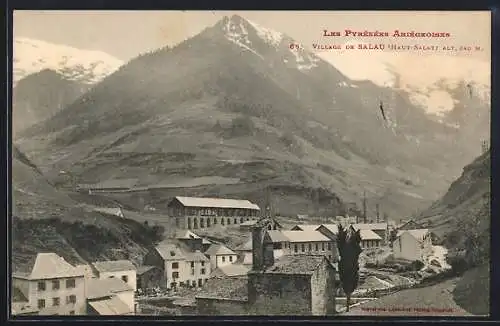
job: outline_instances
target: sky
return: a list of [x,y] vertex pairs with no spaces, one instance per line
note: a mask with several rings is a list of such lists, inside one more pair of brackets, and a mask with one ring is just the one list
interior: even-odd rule
[[[418,40],[418,43],[427,44],[469,45],[473,46],[480,45],[485,50],[471,54],[484,61],[490,61],[491,20],[489,12],[400,12],[306,11],[175,11],[14,11],[13,37],[26,37],[83,49],[103,51],[125,61],[132,59],[141,53],[168,45],[174,45],[200,32],[205,28],[214,24],[225,15],[237,14],[268,28],[287,34],[309,49],[313,43],[343,43],[347,41],[345,37],[335,38],[324,38],[323,29],[331,31],[343,31],[347,29],[358,31],[393,31],[397,29],[401,31],[446,32],[452,34],[449,39]],[[417,41],[399,39],[399,44],[414,43]]]

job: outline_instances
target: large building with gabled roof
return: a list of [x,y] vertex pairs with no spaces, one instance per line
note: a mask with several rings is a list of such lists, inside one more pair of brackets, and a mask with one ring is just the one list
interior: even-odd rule
[[13,282],[12,286],[15,291],[22,293],[25,299],[14,304],[15,311],[12,313],[27,311],[22,307],[28,307],[32,310],[36,310],[38,315],[81,315],[86,313],[85,281],[84,272],[76,268],[61,257],[54,253],[39,253],[29,271],[24,273],[21,272],[13,273]]
[[187,229],[200,229],[209,228],[218,225],[226,226],[227,225],[238,225],[257,218],[260,214],[260,210],[259,206],[247,200],[215,198],[191,197],[175,196],[168,205],[170,215],[175,218],[176,228]]

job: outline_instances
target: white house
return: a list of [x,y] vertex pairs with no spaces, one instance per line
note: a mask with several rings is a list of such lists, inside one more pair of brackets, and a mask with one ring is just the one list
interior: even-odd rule
[[236,253],[232,250],[220,244],[212,244],[204,253],[210,260],[211,269],[215,269],[222,266],[235,263],[238,257]]
[[361,247],[364,249],[371,249],[380,248],[383,239],[378,234],[371,230],[367,229],[362,229],[360,230],[361,240]]
[[425,261],[428,256],[432,253],[432,245],[431,234],[428,229],[415,229],[411,230],[402,230],[398,231],[396,238],[393,244],[393,253],[395,258],[404,259],[412,261],[418,260]]
[[91,264],[95,274],[99,279],[118,278],[122,280],[126,283],[136,292],[137,286],[137,271],[135,266],[130,261],[126,260],[117,260],[115,261],[103,261],[95,262]]

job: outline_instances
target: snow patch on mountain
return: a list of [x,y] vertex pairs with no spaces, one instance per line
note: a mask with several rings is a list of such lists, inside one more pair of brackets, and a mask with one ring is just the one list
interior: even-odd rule
[[227,39],[244,49],[253,53],[263,59],[263,56],[257,52],[257,51],[250,47],[252,44],[248,36],[248,32],[246,29],[242,20],[230,19],[226,17],[225,21],[223,25],[223,30]]
[[[388,87],[403,90],[408,93],[413,104],[417,105],[425,109],[428,113],[440,116],[453,109],[456,100],[451,93],[463,84],[469,86],[474,95],[486,103],[490,102],[490,64],[474,58],[445,55],[432,55],[426,56],[421,54],[410,52],[367,51],[363,50],[345,50],[345,45],[342,50],[322,51],[316,55],[333,65],[351,80],[368,80],[381,87]],[[359,44],[360,42],[349,41],[345,44]]]
[[248,20],[247,20],[254,28],[258,36],[268,43],[274,46],[279,46],[281,43],[283,39],[283,34],[279,32],[266,28],[252,21]]
[[50,69],[58,72],[68,79],[78,81],[87,84],[93,84],[101,80],[118,69],[124,62],[106,53],[99,51],[85,50],[28,38],[21,37],[14,39],[13,48],[13,83],[14,85],[21,79],[31,74],[39,72],[46,69]]

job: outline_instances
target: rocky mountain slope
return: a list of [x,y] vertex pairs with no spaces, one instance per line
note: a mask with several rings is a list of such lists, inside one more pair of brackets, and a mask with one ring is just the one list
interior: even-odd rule
[[[71,185],[123,178],[137,178],[142,191],[114,196],[123,202],[134,203],[139,210],[146,205],[162,207],[170,195],[181,193],[195,195],[219,195],[260,200],[265,189],[272,189],[279,214],[340,214],[350,202],[360,203],[363,191],[367,192],[369,213],[373,214],[375,200],[393,218],[398,219],[430,204],[446,187],[466,163],[480,149],[480,140],[468,140],[475,146],[456,151],[457,129],[433,120],[422,108],[413,104],[407,92],[379,86],[369,81],[352,80],[314,54],[303,49],[290,49],[291,37],[269,30],[238,16],[225,18],[201,33],[171,49],[165,48],[141,56],[129,62],[50,119],[36,125],[23,132],[16,143],[50,176],[61,170],[70,171],[75,177]],[[380,98],[392,98],[397,105],[386,107],[388,122],[382,119],[379,109]]]
[[423,227],[430,227],[449,249],[460,251],[464,250],[469,260],[475,265],[489,261],[490,253],[490,231],[491,173],[491,155],[489,150],[464,168],[462,174],[456,181],[452,183],[448,191],[441,199],[437,201],[428,209],[421,213],[417,220]]
[[65,79],[65,76],[53,70],[45,69],[41,71],[31,74],[19,81],[13,90],[12,99],[12,125],[14,138],[18,132],[31,126],[52,116],[61,109],[75,101],[80,96],[90,88],[90,85],[77,81]]
[[88,211],[84,209],[74,201],[65,193],[58,190],[42,175],[37,167],[18,149],[14,146],[12,165],[12,210],[13,214],[12,225],[12,261],[14,270],[25,271],[32,263],[38,252],[56,252],[72,263],[79,263],[100,260],[127,258],[137,262],[151,245],[161,237],[159,230],[128,219],[124,219]]

